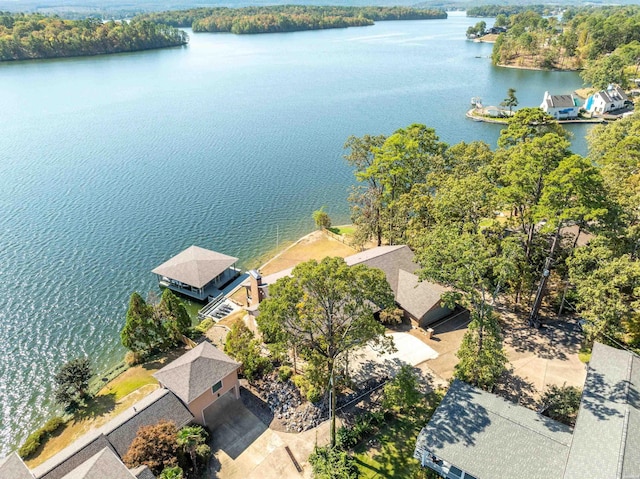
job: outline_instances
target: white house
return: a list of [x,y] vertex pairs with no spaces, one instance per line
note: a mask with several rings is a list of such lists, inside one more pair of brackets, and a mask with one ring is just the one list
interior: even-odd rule
[[586,111],[595,114],[604,114],[608,112],[622,108],[628,99],[628,97],[624,91],[617,85],[610,85],[606,90],[602,90],[589,97],[586,101],[584,107]]
[[540,107],[544,112],[559,120],[577,118],[579,113],[580,107],[579,103],[573,94],[569,95],[550,95],[548,91],[546,91]]

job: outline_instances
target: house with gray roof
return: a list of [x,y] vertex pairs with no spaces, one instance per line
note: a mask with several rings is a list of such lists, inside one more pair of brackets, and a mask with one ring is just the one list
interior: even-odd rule
[[453,381],[445,397],[417,438],[414,456],[424,466],[447,478],[458,479],[510,479],[514,477],[532,479],[631,479],[640,477],[640,356],[597,343],[594,346],[576,423],[573,429],[539,414],[457,380]]
[[[345,258],[345,262],[350,266],[361,264],[382,270],[393,292],[397,304],[403,311],[407,319],[420,326],[426,326],[452,314],[453,310],[442,305],[441,298],[443,293],[449,291],[447,287],[427,281],[420,281],[416,273],[420,267],[414,261],[414,253],[407,245],[393,245],[377,247],[354,254]],[[290,276],[294,268],[290,268],[264,277],[257,272],[250,274],[248,280],[243,284],[247,292],[247,302],[250,312],[256,311],[260,300],[268,295],[268,286],[283,277]]]
[[0,460],[0,479],[34,479],[34,477],[29,470],[20,457],[16,452],[14,452],[5,458]]
[[96,454],[61,478],[64,479],[136,479],[136,476],[127,468],[113,451],[108,448],[104,448]]
[[234,266],[239,259],[227,255],[193,245],[186,249],[151,271],[158,277],[159,285],[199,301],[203,301],[220,296],[222,288],[238,276],[241,272]]
[[189,411],[175,395],[166,389],[158,389],[99,428],[85,435],[40,465],[33,469],[33,475],[38,479],[61,479],[102,451],[106,448],[121,458],[126,454],[138,431],[141,426],[155,425],[162,420],[173,421],[179,429],[194,419]]
[[581,107],[580,102],[573,94],[567,95],[551,95],[547,90],[544,94],[543,100],[540,107],[544,112],[559,120],[577,118]]
[[609,87],[605,90],[600,91],[587,98],[584,107],[585,110],[593,114],[600,114],[600,115],[623,108],[628,100],[628,97],[622,88],[617,85],[609,85]]
[[199,424],[206,425],[206,409],[214,405],[218,398],[231,391],[238,400],[240,396],[238,372],[241,365],[205,340],[197,346],[162,368],[153,375],[163,387],[171,391],[184,403]]

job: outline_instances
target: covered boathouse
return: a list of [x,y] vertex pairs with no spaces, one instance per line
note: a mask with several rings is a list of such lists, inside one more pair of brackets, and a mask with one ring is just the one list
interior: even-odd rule
[[181,294],[199,301],[206,301],[222,295],[221,288],[237,277],[240,272],[235,266],[237,258],[196,246],[191,246],[154,269],[152,273],[157,275],[160,286],[170,289]]

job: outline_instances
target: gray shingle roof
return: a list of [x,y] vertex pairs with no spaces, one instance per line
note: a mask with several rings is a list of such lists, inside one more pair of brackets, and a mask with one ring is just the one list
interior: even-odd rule
[[475,388],[463,382],[455,380],[430,421],[422,430],[417,439],[415,456],[420,459],[422,451],[426,450],[480,479],[511,479],[515,478],[538,479],[562,478],[571,440],[570,428],[526,408],[513,404],[497,396]]
[[414,261],[414,254],[408,246],[404,245],[395,245],[393,246],[382,246],[370,249],[350,256],[345,258],[345,262],[350,266],[361,264],[380,269],[384,272],[393,291],[397,296],[398,290],[398,279],[399,271],[402,270],[410,273],[414,273],[420,268]]
[[239,368],[241,364],[235,361],[207,341],[205,341],[167,365],[153,375],[161,384],[169,389],[184,402],[188,404],[201,395],[215,384],[231,373]]
[[152,273],[167,277],[198,288],[201,288],[207,284],[239,260],[237,258],[196,246],[191,246],[185,250],[154,269]]
[[416,275],[402,270],[398,271],[398,285],[397,302],[403,309],[419,320],[428,312],[434,308],[440,305],[441,294],[450,290],[438,284],[425,281],[420,281]]
[[573,436],[573,440],[564,479],[596,479],[640,477],[640,358],[626,351],[595,343]]
[[84,436],[73,443],[72,444],[37,467],[32,471],[35,477],[41,479],[60,479],[105,448],[111,448],[110,444],[102,432],[98,430]]
[[34,477],[16,452],[12,452],[7,458],[0,460],[0,479],[33,479]]
[[552,107],[559,108],[574,107],[576,106],[573,99],[572,95],[550,95],[548,101],[548,105]]
[[111,449],[121,457],[125,454],[136,435],[140,426],[156,424],[161,420],[174,421],[179,428],[193,420],[193,416],[174,394],[165,389],[158,389],[131,407],[119,414],[105,425],[75,441],[69,446],[34,469],[33,473],[37,479],[60,479],[107,447]]
[[125,411],[101,428],[108,440],[120,457],[124,456],[127,452],[140,427],[154,425],[163,420],[174,422],[179,429],[193,420],[193,416],[174,394],[165,389],[158,389],[144,399]]
[[130,470],[133,475],[138,479],[156,479],[155,475],[152,472],[147,466],[144,465]]
[[63,479],[135,479],[135,477],[115,454],[110,448],[105,448],[63,477]]

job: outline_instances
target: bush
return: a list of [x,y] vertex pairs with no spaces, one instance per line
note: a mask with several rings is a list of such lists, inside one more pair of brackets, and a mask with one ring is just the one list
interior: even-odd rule
[[542,406],[544,409],[544,414],[550,418],[572,427],[574,426],[580,403],[582,391],[578,387],[566,386],[559,387],[554,385],[547,390],[541,399]]
[[385,414],[381,411],[375,412],[366,412],[355,417],[353,426],[344,426],[340,427],[336,434],[336,447],[343,449],[350,449],[354,447],[364,439],[376,432],[381,425],[385,423]]
[[131,367],[141,364],[144,362],[144,355],[139,352],[129,351],[125,354],[124,360],[127,365]]
[[300,391],[301,394],[306,397],[309,402],[316,403],[320,401],[323,397],[323,391],[315,386],[305,377],[301,375],[296,375],[291,378],[293,382]]
[[27,459],[33,455],[44,442],[62,427],[66,423],[62,417],[57,416],[50,419],[40,428],[29,435],[22,446],[19,448],[18,453],[22,459]]
[[183,471],[180,467],[176,466],[177,467],[171,467],[165,468],[162,472],[158,477],[158,479],[183,479],[184,475]]
[[278,379],[280,382],[284,382],[290,379],[293,373],[293,371],[291,367],[285,366],[283,366],[279,368],[278,373]]
[[205,319],[201,321],[198,325],[196,325],[194,329],[199,332],[203,334],[207,332],[215,323],[213,319],[209,318],[205,318]]
[[317,479],[356,479],[360,475],[356,464],[353,458],[345,452],[335,448],[325,447],[316,447],[309,457],[309,463],[311,464],[314,476],[313,477]]
[[197,446],[196,451],[196,455],[199,461],[203,464],[207,464],[211,456],[211,449],[209,445],[205,444],[202,444]]
[[158,475],[163,469],[177,466],[177,458],[178,446],[177,435],[178,431],[174,423],[167,421],[160,421],[158,424],[154,425],[140,427],[134,439],[122,460],[128,468],[134,468],[145,464],[154,474]]

